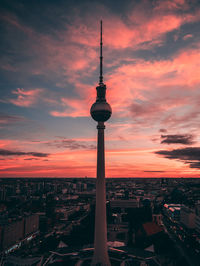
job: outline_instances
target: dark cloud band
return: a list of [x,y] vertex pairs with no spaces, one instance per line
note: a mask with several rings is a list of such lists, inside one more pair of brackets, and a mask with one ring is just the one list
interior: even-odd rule
[[33,152],[28,152],[16,151],[12,151],[8,150],[0,149],[0,156],[25,156],[27,155],[37,157],[46,157],[50,154],[45,153]]
[[45,144],[52,147],[61,148],[66,148],[72,150],[77,150],[81,149],[88,150],[92,150],[96,149],[96,145],[90,144],[84,142],[68,139],[64,139],[60,140],[55,140],[51,142],[46,142]]
[[161,144],[165,144],[163,143],[170,144],[178,144],[189,145],[194,144],[194,136],[190,134],[177,134],[175,135],[161,135],[161,140],[162,138]]
[[25,118],[21,116],[13,115],[3,114],[5,113],[0,113],[0,124],[10,124],[20,122],[24,122],[25,120]]
[[168,150],[164,150],[156,151],[155,154],[157,154],[169,159],[177,159],[181,161],[190,165],[190,168],[193,168],[200,169],[200,147],[186,147],[188,148],[178,149]]

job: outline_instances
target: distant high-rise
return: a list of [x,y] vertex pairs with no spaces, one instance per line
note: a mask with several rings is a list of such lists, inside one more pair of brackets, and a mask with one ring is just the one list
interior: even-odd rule
[[105,127],[104,122],[110,118],[112,111],[110,106],[106,100],[106,86],[103,82],[103,67],[102,44],[103,46],[102,39],[102,22],[101,20],[100,43],[100,67],[99,86],[96,87],[97,92],[97,96],[96,101],[92,106],[90,112],[93,119],[98,122],[97,128],[98,132],[97,149],[97,168],[96,191],[96,202],[95,225],[94,253],[92,261],[92,265],[110,266],[107,247],[107,232],[106,209],[106,202],[105,179],[105,163],[104,140],[104,131]]

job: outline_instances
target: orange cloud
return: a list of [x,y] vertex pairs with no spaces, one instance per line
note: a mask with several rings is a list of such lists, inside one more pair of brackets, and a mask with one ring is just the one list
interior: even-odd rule
[[[30,157],[27,157],[25,161],[23,158],[0,160],[0,176],[27,177],[35,176],[42,177],[81,177],[85,176],[94,177],[96,176],[96,151],[86,151],[82,152],[73,150],[75,151],[66,151],[59,153],[52,154],[46,159],[39,158],[38,160],[34,160]],[[191,170],[185,165],[179,162],[173,162],[170,166],[170,170],[167,160],[158,158],[157,161],[149,155],[153,150],[131,150],[122,150],[115,151],[106,151],[106,177],[119,177],[119,171],[121,176],[128,177],[136,177],[169,176],[170,172],[172,177],[181,176],[197,176],[196,172],[192,169]],[[154,172],[156,168],[159,172]]]

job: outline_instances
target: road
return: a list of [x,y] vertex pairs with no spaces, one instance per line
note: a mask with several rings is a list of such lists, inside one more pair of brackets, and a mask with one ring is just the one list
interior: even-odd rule
[[178,238],[175,233],[171,232],[173,231],[169,229],[169,223],[168,225],[165,219],[166,218],[163,218],[163,224],[165,232],[168,234],[171,239],[176,245],[177,249],[178,249],[182,257],[183,256],[187,262],[189,266],[199,266],[199,261],[195,260],[195,258],[188,255],[188,253],[187,248],[183,246],[183,244]]

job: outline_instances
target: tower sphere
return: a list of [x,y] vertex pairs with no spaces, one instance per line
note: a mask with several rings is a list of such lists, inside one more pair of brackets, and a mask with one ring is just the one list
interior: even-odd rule
[[105,101],[99,101],[97,100],[91,107],[90,112],[93,119],[98,122],[104,122],[108,120],[111,116],[112,112],[111,106],[104,100]]

